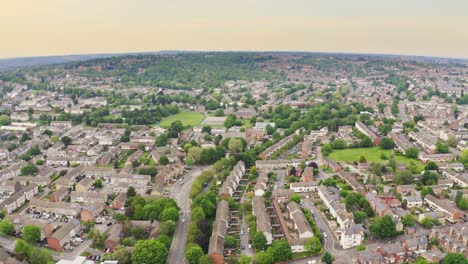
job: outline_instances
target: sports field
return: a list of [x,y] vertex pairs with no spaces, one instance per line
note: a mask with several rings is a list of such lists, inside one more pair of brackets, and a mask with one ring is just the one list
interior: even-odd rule
[[[386,162],[386,160],[381,159],[382,152],[388,157],[390,157],[392,150],[384,150],[379,147],[372,147],[370,148],[354,148],[339,150],[335,150],[330,154],[330,158],[336,161],[343,161],[348,162],[359,161],[362,154],[366,158],[367,162]],[[400,155],[395,156],[397,162],[408,164],[412,161],[415,162],[422,170],[422,165],[420,161],[415,159],[411,159]]]
[[174,115],[169,116],[165,118],[161,121],[159,125],[163,128],[167,128],[175,121],[176,121],[180,120],[184,126],[196,126],[200,124],[203,120],[205,116],[201,113],[195,112],[181,112]]

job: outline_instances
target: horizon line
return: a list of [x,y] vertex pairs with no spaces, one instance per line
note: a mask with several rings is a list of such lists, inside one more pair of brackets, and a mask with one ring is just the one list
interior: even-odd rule
[[440,59],[459,60],[468,61],[468,57],[453,57],[449,56],[427,55],[403,54],[392,53],[356,52],[332,51],[316,51],[294,50],[263,50],[265,51],[257,50],[183,50],[177,49],[173,50],[169,49],[164,49],[166,50],[150,51],[107,52],[85,53],[74,53],[55,55],[33,55],[29,56],[7,57],[0,57],[0,61],[5,60],[25,59],[34,58],[62,57],[81,56],[115,55],[116,56],[135,55],[144,54],[155,54],[167,52],[178,53],[297,53],[324,54],[347,55],[363,55],[380,56],[403,57],[428,58],[431,59]]

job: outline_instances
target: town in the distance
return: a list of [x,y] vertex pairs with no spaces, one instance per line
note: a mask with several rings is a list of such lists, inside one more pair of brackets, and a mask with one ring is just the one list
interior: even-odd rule
[[468,61],[437,58],[348,54],[258,52],[174,53],[126,55],[2,70],[0,78],[0,263],[69,264],[190,264],[357,263],[362,264],[397,263],[468,263]]

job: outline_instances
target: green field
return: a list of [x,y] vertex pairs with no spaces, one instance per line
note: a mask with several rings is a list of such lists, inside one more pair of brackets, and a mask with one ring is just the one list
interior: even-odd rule
[[159,125],[163,128],[167,128],[175,121],[181,121],[184,126],[196,126],[200,124],[203,120],[205,116],[201,113],[195,112],[181,112],[174,115],[169,116],[165,118],[161,121]]
[[[388,157],[390,157],[392,150],[384,150],[379,147],[373,147],[371,148],[354,148],[339,150],[333,150],[329,157],[333,160],[338,161],[350,162],[359,161],[361,154],[366,158],[367,162],[387,162],[381,159],[381,154],[384,153]],[[400,155],[396,155],[395,158],[397,162],[402,163],[408,164],[412,161],[414,162],[422,169],[422,165],[420,161],[415,159],[411,159]]]

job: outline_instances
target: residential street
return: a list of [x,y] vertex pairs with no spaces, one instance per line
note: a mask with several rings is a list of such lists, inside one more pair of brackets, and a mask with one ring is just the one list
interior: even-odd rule
[[185,248],[187,239],[188,231],[188,226],[190,223],[190,214],[191,200],[189,196],[192,184],[195,178],[201,174],[203,170],[210,168],[211,167],[194,167],[191,171],[185,175],[184,184],[180,185],[179,182],[174,183],[171,190],[170,197],[175,199],[180,209],[180,213],[179,222],[177,223],[172,243],[166,263],[170,264],[174,263],[178,263],[182,264],[187,263],[185,257]]

